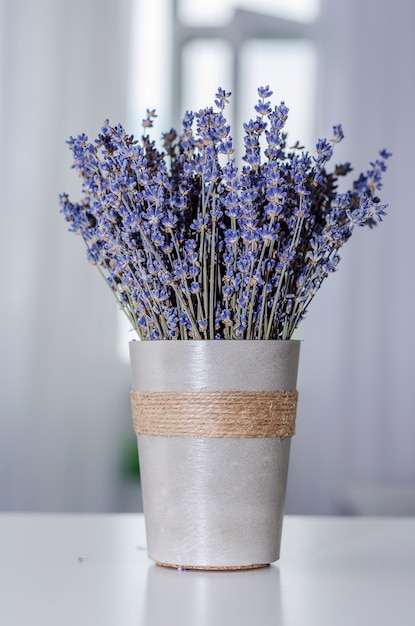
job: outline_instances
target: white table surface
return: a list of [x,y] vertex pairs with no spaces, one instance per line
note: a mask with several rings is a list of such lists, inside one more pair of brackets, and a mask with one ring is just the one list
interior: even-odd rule
[[143,516],[139,514],[111,515],[63,515],[2,513],[0,517],[0,625],[5,626],[263,626],[415,626],[415,518],[342,518],[285,516],[281,560],[270,567],[258,570],[231,572],[180,571],[157,566],[147,559]]

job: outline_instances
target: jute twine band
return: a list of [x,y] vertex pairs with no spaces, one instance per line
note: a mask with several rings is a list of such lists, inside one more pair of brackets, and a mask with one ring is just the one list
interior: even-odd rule
[[131,391],[131,400],[134,429],[137,434],[160,436],[191,437],[240,437],[245,438],[286,437],[295,435],[295,423],[298,394],[296,391],[258,392],[237,392],[233,391],[219,392],[141,392]]

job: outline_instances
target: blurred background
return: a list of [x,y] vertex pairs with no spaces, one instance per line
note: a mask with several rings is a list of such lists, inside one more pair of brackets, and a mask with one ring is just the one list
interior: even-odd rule
[[154,138],[179,123],[183,110],[210,105],[218,85],[234,92],[229,117],[237,137],[242,122],[252,118],[257,86],[270,84],[277,104],[283,99],[290,108],[288,135],[313,150],[317,138],[330,136],[333,124],[342,123],[346,139],[337,147],[334,162],[351,161],[357,174],[386,147],[392,154],[381,199],[391,205],[384,223],[373,230],[360,229],[344,249],[338,273],[326,280],[298,334],[303,341],[298,386],[300,393],[297,434],[293,439],[286,512],[301,514],[415,514],[415,320],[414,255],[415,212],[413,206],[412,169],[415,140],[415,1],[407,0],[175,0],[0,0],[0,182],[1,186],[0,445],[0,511],[136,511],[141,506],[129,402],[128,329],[110,291],[94,267],[87,263],[83,241],[67,233],[67,226],[59,212],[58,194],[66,190],[73,199],[80,198],[80,183],[72,169],[66,138],[84,131],[93,140],[106,117],[139,136],[146,108],[158,109]]

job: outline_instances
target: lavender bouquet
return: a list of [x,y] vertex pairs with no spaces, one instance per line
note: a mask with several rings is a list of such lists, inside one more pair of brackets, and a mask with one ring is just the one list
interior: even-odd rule
[[[181,136],[173,129],[163,135],[163,149],[159,150],[147,133],[138,142],[119,125],[112,128],[107,120],[94,144],[83,134],[67,141],[74,155],[74,167],[81,175],[83,199],[73,204],[66,193],[60,195],[61,209],[73,232],[80,234],[86,243],[88,259],[98,267],[140,339],[290,339],[323,281],[338,265],[340,248],[350,237],[356,226],[372,226],[383,218],[387,205],[381,204],[378,194],[389,155],[384,149],[367,171],[359,175],[347,192],[338,192],[338,179],[352,171],[350,164],[337,165],[330,172],[325,168],[333,153],[333,145],[344,138],[341,125],[334,126],[332,139],[318,139],[315,155],[308,154],[298,143],[289,148],[284,127],[289,110],[284,103],[273,107],[269,99],[272,94],[268,86],[258,89],[259,99],[255,118],[244,124],[244,166],[237,168],[232,139],[224,113],[230,94],[219,87],[215,101],[216,107],[184,114]],[[153,125],[155,111],[149,109],[143,124],[145,134]]]

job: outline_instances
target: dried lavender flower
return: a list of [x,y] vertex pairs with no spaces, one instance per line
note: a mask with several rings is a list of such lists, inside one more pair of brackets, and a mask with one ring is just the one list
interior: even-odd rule
[[[306,313],[309,305],[326,277],[338,268],[340,248],[350,237],[356,226],[372,226],[384,218],[386,206],[378,199],[389,153],[383,149],[366,171],[358,176],[348,192],[337,192],[338,180],[351,172],[350,163],[336,165],[332,172],[327,169],[335,145],[343,139],[342,125],[334,125],[331,139],[318,139],[314,155],[306,151],[297,143],[288,149],[284,127],[288,114],[285,102],[272,106],[270,86],[259,87],[255,117],[244,124],[244,166],[238,170],[234,156],[233,142],[224,113],[231,94],[220,87],[215,96],[216,109],[208,107],[197,112],[186,112],[183,118],[181,136],[173,129],[163,134],[163,151],[159,150],[147,133],[138,141],[119,125],[111,127],[107,119],[94,143],[82,134],[67,141],[75,159],[73,165],[82,179],[82,201],[73,204],[66,193],[60,194],[60,208],[72,231],[81,235],[86,243],[88,260],[98,267],[140,339],[289,339]],[[151,129],[156,112],[148,109],[143,123],[144,133]]]

